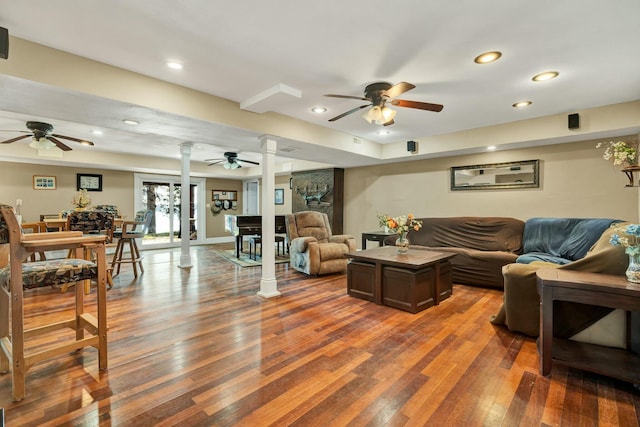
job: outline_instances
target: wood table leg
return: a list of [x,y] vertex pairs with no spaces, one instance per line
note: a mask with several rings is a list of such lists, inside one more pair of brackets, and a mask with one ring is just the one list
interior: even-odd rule
[[540,303],[540,331],[539,342],[540,370],[541,374],[545,376],[549,374],[551,370],[552,362],[553,325],[553,300],[552,289],[549,287],[542,286],[542,291]]

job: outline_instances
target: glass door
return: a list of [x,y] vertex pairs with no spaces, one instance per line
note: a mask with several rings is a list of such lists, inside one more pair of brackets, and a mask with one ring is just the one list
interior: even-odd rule
[[[189,216],[189,230],[185,231],[181,230],[181,218],[183,206],[182,199],[182,187],[180,177],[136,174],[136,210],[152,210],[154,214],[147,233],[140,243],[145,247],[169,247],[178,246],[183,236],[188,236],[193,243],[199,243],[204,237],[204,222],[201,227],[199,218],[204,218],[203,211],[199,205],[203,205],[204,179],[192,179],[189,187],[190,201],[188,208]],[[202,233],[197,232],[201,229]]]

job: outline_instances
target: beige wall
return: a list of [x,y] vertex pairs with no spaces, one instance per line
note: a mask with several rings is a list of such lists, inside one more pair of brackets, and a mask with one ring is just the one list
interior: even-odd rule
[[284,205],[275,205],[275,215],[283,215],[292,212],[292,196],[290,188],[290,175],[282,176],[275,176],[275,188],[284,190]]
[[[243,210],[243,203],[242,196],[243,182],[238,180],[216,179],[207,179],[206,186],[206,238],[216,237],[231,236],[225,229],[224,218],[225,214],[236,215],[242,214]],[[238,196],[237,205],[237,209],[223,210],[217,215],[213,215],[209,208],[212,203],[212,190],[236,191]]]
[[[92,200],[91,205],[110,204],[118,206],[122,215],[129,219],[133,219],[135,215],[134,208],[134,172],[93,169],[88,169],[6,162],[0,162],[0,202],[15,206],[17,199],[22,199],[23,204],[21,210],[24,222],[39,221],[39,214],[55,214],[74,207],[72,203],[74,197],[77,193],[76,188],[76,173],[103,174],[103,192],[88,192]],[[237,180],[217,179],[207,179],[206,186],[206,203],[210,204],[212,195],[211,190],[218,189],[237,191],[239,197],[237,210],[226,211],[226,213],[242,214],[242,182]],[[224,212],[215,217],[207,208],[206,213],[206,238],[226,236],[230,235],[224,229]],[[57,188],[53,190],[35,190],[32,185],[33,175],[56,176]]]
[[[0,201],[15,206],[16,199],[22,199],[23,203],[21,210],[24,222],[39,221],[39,214],[55,214],[61,211],[74,208],[72,201],[76,193],[76,173],[103,174],[103,192],[88,192],[93,205],[106,204],[118,205],[122,215],[132,219],[134,215],[133,198],[133,173],[121,171],[76,168],[18,163],[2,162],[0,166]],[[32,184],[34,175],[52,176],[56,177],[57,188],[53,190],[35,190]]]
[[[354,235],[360,245],[360,233],[379,229],[376,216],[385,213],[393,216],[410,213],[420,217],[470,216],[507,216],[525,220],[532,217],[603,217],[638,221],[638,188],[624,188],[628,181],[625,175],[616,167],[602,158],[602,150],[595,149],[596,141],[581,142],[464,156],[442,158],[351,169],[345,170],[345,233]],[[527,160],[540,159],[540,188],[527,189],[450,191],[449,167]]]

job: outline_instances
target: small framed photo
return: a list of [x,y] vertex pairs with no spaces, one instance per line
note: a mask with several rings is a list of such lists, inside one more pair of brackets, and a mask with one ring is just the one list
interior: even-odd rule
[[284,189],[275,189],[275,204],[278,205],[283,205],[284,203]]
[[45,176],[33,175],[33,188],[41,190],[54,190],[57,188],[56,183],[56,176]]
[[85,189],[88,191],[102,191],[102,175],[98,174],[77,174],[77,190]]

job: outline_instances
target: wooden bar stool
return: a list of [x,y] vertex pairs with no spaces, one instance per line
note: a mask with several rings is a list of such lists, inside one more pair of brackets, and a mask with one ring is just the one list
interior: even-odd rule
[[[11,206],[0,203],[0,343],[0,372],[11,371],[13,400],[18,401],[25,397],[25,382],[27,371],[36,363],[86,347],[95,347],[98,351],[98,364],[100,371],[107,368],[107,342],[105,235],[83,236],[81,231],[22,234]],[[52,323],[41,321],[29,329],[25,329],[23,300],[25,290],[45,286],[81,282],[87,280],[95,281],[97,285],[97,307],[93,314],[87,311],[82,286],[76,286],[74,314],[65,319],[57,319]],[[58,343],[43,348],[26,344],[41,335],[68,329],[75,331],[75,339],[63,339]],[[43,251],[71,249],[77,257],[72,259],[59,259],[34,262],[24,262],[31,254]],[[92,250],[95,262],[82,258],[86,250]]]
[[[119,233],[114,233],[115,237],[119,237],[112,262],[112,275],[116,277],[120,272],[121,263],[131,263],[133,267],[134,277],[138,276],[137,268],[140,267],[140,274],[144,273],[144,269],[142,263],[142,259],[136,241],[137,238],[143,238],[147,230],[153,216],[153,210],[138,211],[134,221],[124,221],[122,224],[122,231]],[[129,258],[124,256],[124,244],[129,243]]]

